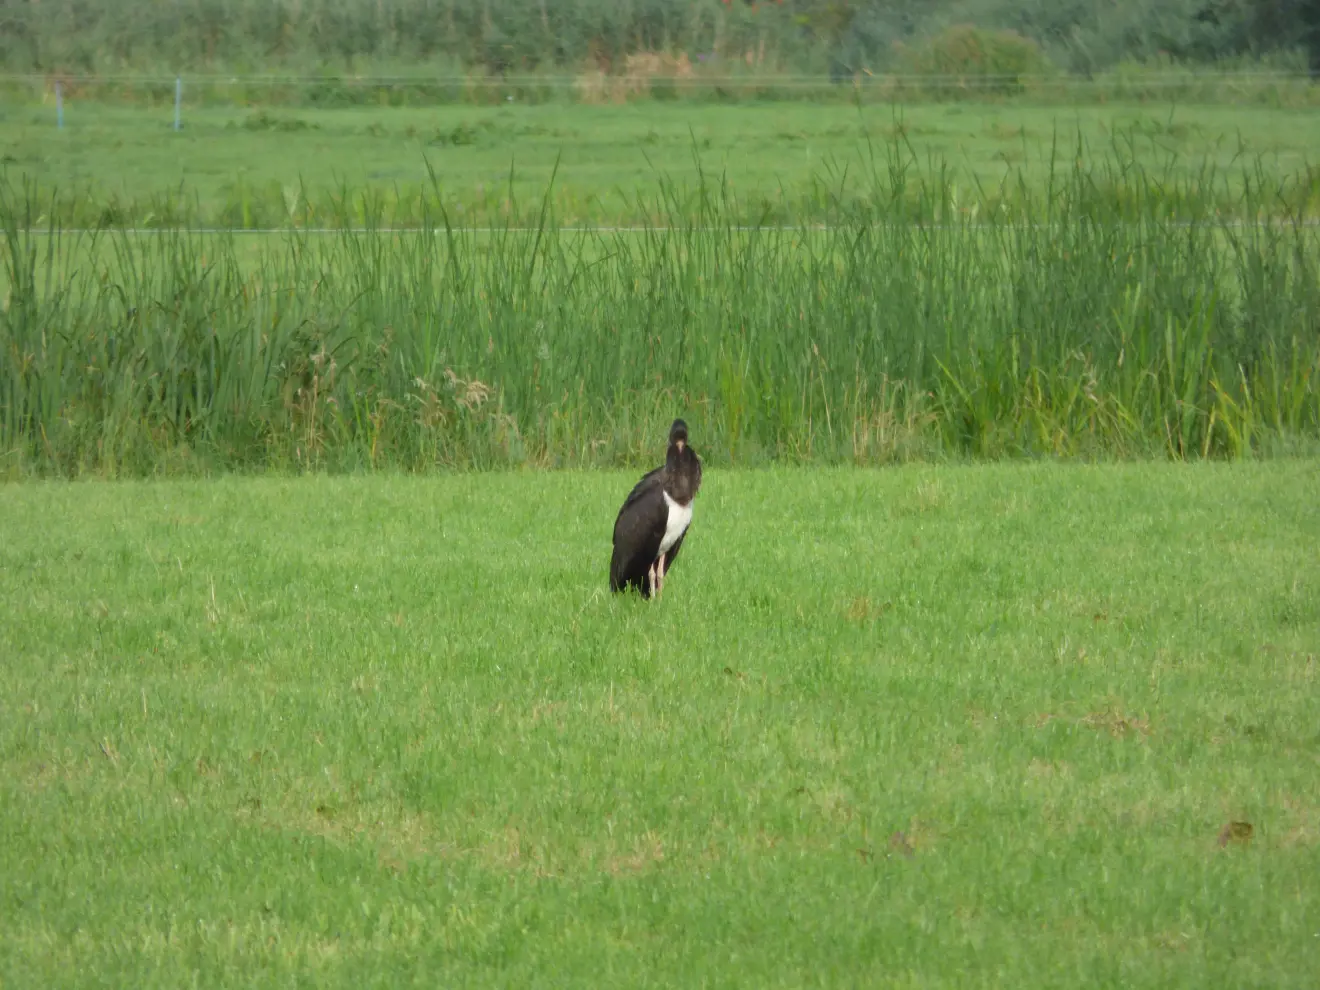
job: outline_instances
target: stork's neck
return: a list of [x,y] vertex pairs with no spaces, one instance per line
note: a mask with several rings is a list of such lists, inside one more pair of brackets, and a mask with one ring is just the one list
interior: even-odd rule
[[691,503],[700,485],[700,463],[695,453],[686,443],[684,438],[678,438],[669,446],[661,480],[664,491],[678,505],[687,506]]
[[670,486],[669,484],[665,484],[662,489],[665,498],[676,505],[685,507],[691,504],[693,500],[693,495],[689,492],[683,491]]

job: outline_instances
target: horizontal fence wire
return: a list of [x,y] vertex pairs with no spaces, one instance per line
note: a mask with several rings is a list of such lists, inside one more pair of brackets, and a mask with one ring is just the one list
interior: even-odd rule
[[[1087,221],[1040,223],[931,223],[914,220],[906,224],[885,223],[769,225],[575,225],[555,227],[562,234],[637,234],[676,232],[801,233],[826,233],[839,230],[916,228],[973,232],[992,230],[1060,230],[1074,228],[1083,222],[1098,229],[1137,229],[1150,226],[1154,220],[1113,222]],[[532,234],[546,229],[538,226],[438,226],[272,227],[266,228],[170,226],[152,227],[66,227],[46,225],[16,228],[26,233],[41,236],[68,236],[110,233],[149,237],[182,233],[204,236],[275,236],[295,234],[322,236],[372,234],[430,234],[439,238],[451,234]],[[1264,218],[1257,220],[1216,219],[1201,221],[1159,220],[1160,228],[1199,229],[1210,227],[1221,229],[1320,228],[1320,218]]]
[[[637,75],[679,87],[695,88],[732,85],[789,88],[830,88],[855,84],[911,86],[938,85],[991,88],[1012,85],[1088,89],[1127,85],[1152,88],[1173,88],[1195,84],[1320,83],[1320,79],[1302,72],[1269,71],[1233,73],[1187,72],[1116,74],[1092,77],[1036,74],[906,74],[878,73],[861,70],[833,77],[826,75],[667,75]],[[526,86],[571,88],[598,74],[590,72],[573,75],[512,75],[495,77],[483,75],[349,75],[184,73],[163,74],[0,73],[0,83],[22,84],[137,85],[174,85],[179,77],[190,83],[215,86],[230,85],[238,86],[341,85],[388,88],[401,86],[472,87],[496,88]],[[629,74],[598,73],[606,78],[627,79]]]

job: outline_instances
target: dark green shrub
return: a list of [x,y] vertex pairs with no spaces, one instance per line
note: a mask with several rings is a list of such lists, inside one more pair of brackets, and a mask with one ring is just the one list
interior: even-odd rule
[[1021,92],[1030,79],[1055,75],[1058,71],[1036,42],[1010,31],[990,31],[964,24],[952,26],[932,37],[913,45],[897,45],[899,72],[930,77],[929,85],[937,89],[972,89],[982,92],[1012,94]]

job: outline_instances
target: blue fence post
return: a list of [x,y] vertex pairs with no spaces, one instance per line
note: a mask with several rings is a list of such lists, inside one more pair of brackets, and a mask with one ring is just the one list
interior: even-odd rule
[[181,76],[176,76],[176,80],[174,110],[174,129],[177,133],[181,128],[181,115],[182,83]]
[[57,129],[62,129],[64,125],[64,116],[63,101],[62,82],[57,80],[55,84],[56,105],[57,115]]

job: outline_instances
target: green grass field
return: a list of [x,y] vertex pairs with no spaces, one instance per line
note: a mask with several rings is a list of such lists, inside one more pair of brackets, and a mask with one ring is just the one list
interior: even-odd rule
[[14,181],[26,176],[87,200],[70,218],[87,224],[105,216],[117,223],[152,225],[175,213],[197,222],[248,227],[281,226],[310,205],[323,222],[337,193],[373,191],[387,202],[405,204],[430,187],[429,161],[456,222],[496,222],[517,206],[534,213],[559,162],[554,199],[561,222],[632,223],[655,213],[637,198],[662,176],[684,184],[696,180],[696,159],[709,174],[725,173],[738,196],[750,203],[767,202],[787,215],[819,212],[822,189],[836,187],[846,170],[855,184],[872,170],[868,139],[880,157],[897,140],[917,162],[947,164],[971,200],[977,183],[992,189],[1007,176],[1042,182],[1049,176],[1052,143],[1057,135],[1061,160],[1071,162],[1080,137],[1087,157],[1104,157],[1116,149],[1175,183],[1203,178],[1207,166],[1234,175],[1258,164],[1271,176],[1293,176],[1311,163],[1320,144],[1320,119],[1311,108],[1127,105],[1076,107],[956,105],[898,107],[780,103],[722,106],[648,104],[600,107],[570,105],[359,109],[187,109],[182,133],[171,131],[171,110],[69,102],[64,131],[56,131],[53,105],[16,105],[0,112],[0,137],[5,173]]
[[520,473],[148,483],[45,483],[0,487],[0,918],[0,985],[715,986],[1309,987],[1320,945],[1320,684],[1320,467],[1314,459],[1263,464],[708,471],[687,545],[658,605],[611,598],[605,590],[610,523],[634,473]]

